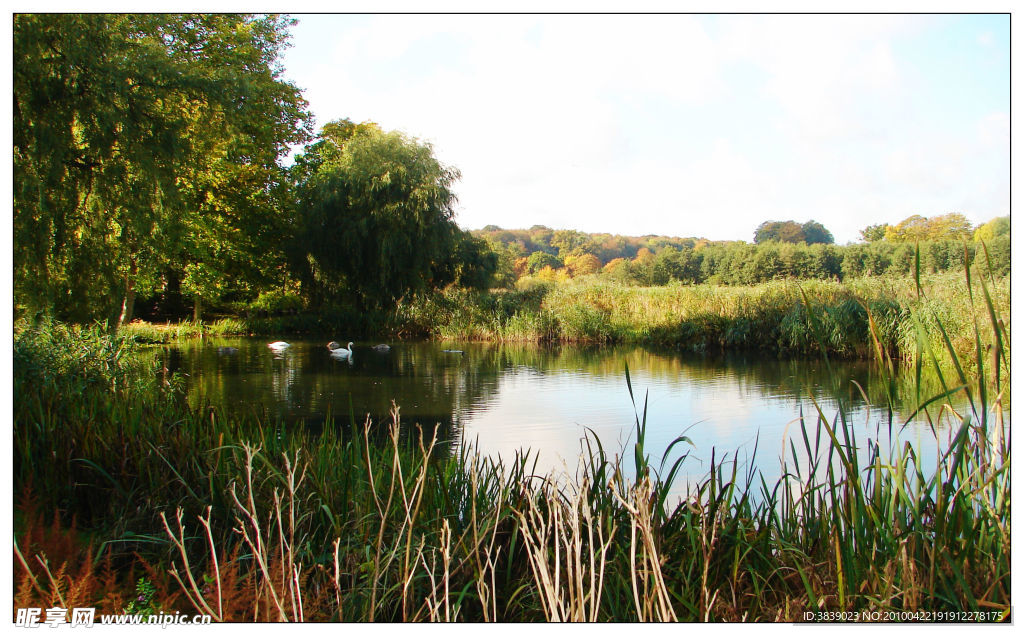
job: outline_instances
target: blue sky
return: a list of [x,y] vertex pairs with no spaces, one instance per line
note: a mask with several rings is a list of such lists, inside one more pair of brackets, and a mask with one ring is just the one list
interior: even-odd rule
[[653,234],[748,240],[763,220],[818,220],[831,230],[839,243],[856,240],[860,229],[875,223],[895,223],[912,214],[934,215],[960,211],[976,224],[1009,213],[1010,175],[1009,15],[297,15],[291,47],[284,56],[285,76],[302,88],[319,125],[341,117],[375,122],[431,143],[439,159],[461,170],[456,221],[467,230],[494,224],[511,229],[535,225],[634,235]]

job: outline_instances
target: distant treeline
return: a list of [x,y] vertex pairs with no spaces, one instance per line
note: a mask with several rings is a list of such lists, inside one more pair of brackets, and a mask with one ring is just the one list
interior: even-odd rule
[[496,282],[505,286],[525,277],[558,280],[587,275],[599,275],[620,282],[642,285],[663,285],[675,281],[692,284],[753,284],[780,279],[837,279],[888,274],[907,275],[915,269],[915,259],[920,258],[921,271],[936,273],[962,269],[966,261],[979,264],[996,275],[1006,275],[1010,269],[1010,239],[1008,218],[1003,233],[977,236],[985,241],[959,237],[914,241],[883,240],[840,246],[824,243],[786,243],[772,240],[758,243],[710,241],[706,239],[657,236],[631,237],[607,234],[590,234],[573,230],[553,230],[544,226],[534,226],[528,230],[509,230],[488,226],[472,233],[485,241],[500,255]]

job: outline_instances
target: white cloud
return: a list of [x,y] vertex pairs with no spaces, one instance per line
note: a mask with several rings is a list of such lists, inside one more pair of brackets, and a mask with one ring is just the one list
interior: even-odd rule
[[901,99],[899,71],[885,39],[907,27],[899,17],[871,16],[801,16],[764,16],[738,24],[734,33],[726,36],[733,55],[750,60],[765,71],[769,94],[790,116],[783,122],[792,133],[816,141],[828,141],[856,136],[877,127],[872,121],[874,100],[884,99],[887,110]]
[[995,111],[986,116],[977,124],[977,134],[980,145],[987,149],[1001,149],[1009,153],[1010,147],[1010,120],[1009,113],[1004,111]]
[[[339,25],[329,41],[306,41],[296,29],[296,48],[319,46],[317,54],[288,55],[286,67],[306,93],[320,124],[342,116],[372,120],[432,142],[440,159],[461,169],[459,220],[464,227],[547,225],[623,233],[654,233],[749,239],[758,223],[767,219],[818,219],[842,241],[853,240],[868,222],[893,222],[926,208],[941,214],[960,202],[987,219],[1008,209],[1008,163],[1000,152],[1008,146],[1008,105],[993,105],[992,114],[971,128],[949,130],[921,121],[919,108],[942,109],[943,104],[922,102],[919,69],[901,59],[897,44],[925,33],[935,20],[926,16],[859,15],[684,16],[403,16],[351,19],[347,16],[307,16]],[[292,66],[291,58],[316,61]]]

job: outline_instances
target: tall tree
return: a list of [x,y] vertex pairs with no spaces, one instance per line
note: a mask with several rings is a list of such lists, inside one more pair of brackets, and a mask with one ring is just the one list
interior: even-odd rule
[[874,225],[870,225],[860,231],[861,240],[869,243],[872,242],[885,239],[886,230],[889,228],[889,224],[878,224]]
[[15,304],[76,320],[109,317],[119,322],[130,318],[135,294],[142,287],[154,285],[166,267],[180,267],[193,290],[215,286],[225,272],[221,256],[248,252],[242,234],[264,224],[255,220],[262,208],[261,193],[273,192],[278,160],[289,145],[307,137],[305,103],[296,87],[281,80],[276,58],[286,42],[288,21],[274,16],[130,14],[20,14],[14,20],[14,174]]
[[973,236],[975,241],[990,241],[998,237],[1010,234],[1010,216],[1003,216],[994,218],[988,222],[978,227]]
[[570,255],[574,256],[593,251],[592,242],[590,235],[576,230],[555,230],[549,244],[558,250],[558,255],[564,262]]
[[435,283],[440,284],[449,281],[461,287],[482,290],[488,289],[497,282],[500,259],[500,254],[492,248],[489,242],[466,231],[458,230],[455,237],[455,246],[446,259],[439,261],[436,265]]
[[556,256],[542,251],[536,251],[529,256],[527,262],[527,271],[533,275],[545,267],[550,267],[554,269],[560,268],[564,266],[564,262]]
[[786,243],[797,243],[804,242],[808,244],[831,244],[835,242],[831,233],[821,224],[813,220],[808,221],[802,225],[792,220],[786,221],[764,221],[755,231],[754,239],[755,245],[771,241]]
[[952,240],[961,241],[971,239],[972,226],[966,217],[958,212],[943,215],[927,218],[920,215],[913,215],[905,219],[895,226],[889,226],[885,231],[885,240],[892,242],[911,242],[929,240]]
[[304,273],[304,292],[314,301],[350,299],[359,310],[388,308],[408,294],[451,282],[450,256],[459,244],[460,232],[452,220],[455,196],[450,187],[459,176],[458,171],[437,161],[430,145],[396,132],[386,132],[371,124],[357,124],[344,120],[325,125],[320,140],[297,159],[294,170],[300,228],[292,257]]
[[754,242],[758,244],[770,241],[795,243],[803,241],[805,238],[802,226],[794,221],[766,221],[757,227],[754,237]]
[[801,226],[804,236],[804,240],[808,245],[817,244],[834,244],[834,236],[823,225],[813,220],[809,220]]

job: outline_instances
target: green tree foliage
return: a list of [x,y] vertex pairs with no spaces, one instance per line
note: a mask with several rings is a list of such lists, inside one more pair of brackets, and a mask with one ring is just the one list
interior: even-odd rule
[[302,274],[304,294],[315,304],[331,301],[350,301],[359,311],[388,309],[408,294],[449,284],[461,274],[452,257],[459,249],[482,256],[482,245],[465,239],[452,220],[455,197],[450,187],[459,177],[458,171],[437,161],[429,145],[396,132],[385,132],[373,124],[356,124],[343,120],[325,125],[319,141],[308,148],[295,164],[299,232],[292,252],[296,266]]
[[605,264],[602,270],[602,274],[617,282],[629,282],[631,279],[631,268],[630,261],[624,258],[619,257],[612,260]]
[[754,234],[754,243],[759,244],[771,241],[780,242],[796,243],[805,241],[805,237],[802,226],[794,221],[766,221],[759,225]]
[[990,242],[997,237],[1010,234],[1010,216],[1004,216],[995,218],[980,226],[974,233],[974,240]]
[[686,283],[694,283],[700,280],[701,255],[688,247],[680,249],[673,246],[667,246],[656,254],[652,268],[652,283],[656,285],[664,285],[671,281],[678,281]]
[[528,249],[531,253],[534,251],[542,251],[554,255],[558,255],[558,248],[550,243],[554,237],[554,231],[546,226],[542,225],[534,225],[529,229],[528,236],[530,243]]
[[63,319],[82,321],[98,318],[130,319],[136,292],[157,286],[164,271],[177,268],[192,293],[219,293],[227,273],[246,270],[267,253],[265,210],[281,179],[277,161],[289,144],[305,139],[306,105],[295,87],[281,80],[275,59],[287,40],[288,21],[275,16],[131,14],[18,14],[14,20],[14,216],[16,305],[34,311],[51,311]]
[[574,256],[586,253],[593,253],[594,249],[590,235],[574,230],[556,230],[550,241],[551,246],[557,248],[559,257],[564,261],[570,256]]
[[519,256],[525,256],[540,251],[557,256],[564,261],[571,255],[587,253],[595,255],[603,265],[617,258],[634,259],[642,248],[646,248],[653,253],[658,253],[664,248],[670,246],[680,249],[694,249],[699,243],[707,243],[704,239],[652,236],[632,237],[607,234],[592,234],[571,230],[553,230],[545,226],[537,225],[527,230],[510,230],[491,225],[474,232],[474,234],[516,249]]
[[645,285],[654,285],[654,267],[656,258],[654,252],[646,247],[639,250],[635,258],[631,261],[630,273],[633,280],[636,284]]
[[786,243],[829,244],[835,243],[831,233],[821,224],[813,220],[808,221],[802,225],[791,220],[787,221],[764,221],[755,231],[754,239],[755,245],[771,241]]
[[527,264],[527,271],[533,275],[545,267],[550,267],[555,270],[564,266],[564,262],[556,256],[546,252],[540,251],[535,251],[528,257]]
[[756,284],[760,282],[781,278],[785,278],[787,273],[784,269],[784,265],[780,254],[778,245],[769,243],[755,250],[752,258],[746,261],[740,271],[741,281],[746,284]]
[[834,236],[823,225],[813,220],[809,220],[802,225],[802,230],[804,234],[804,240],[808,245],[817,244],[834,244]]
[[455,285],[465,288],[481,290],[489,289],[498,282],[497,276],[499,268],[500,256],[485,239],[476,237],[469,232],[457,230],[455,245],[448,258],[439,263],[435,277],[438,282],[451,280]]
[[682,275],[680,265],[679,250],[671,246],[663,249],[657,253],[651,267],[651,280],[654,285],[664,285],[673,280],[681,279]]
[[507,245],[489,238],[484,238],[488,248],[496,257],[496,263],[493,278],[493,285],[502,288],[513,288],[517,278],[515,267],[516,261],[521,257],[521,244]]
[[860,231],[861,240],[868,243],[885,239],[886,231],[890,226],[887,224],[878,224],[868,226]]
[[1011,262],[1011,238],[1009,234],[1003,234],[983,243],[979,243],[976,247],[975,262],[980,264],[984,271],[990,271],[993,275],[1000,276],[1006,275],[1010,272]]

